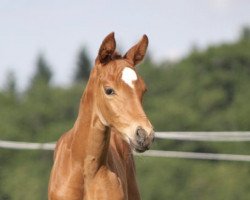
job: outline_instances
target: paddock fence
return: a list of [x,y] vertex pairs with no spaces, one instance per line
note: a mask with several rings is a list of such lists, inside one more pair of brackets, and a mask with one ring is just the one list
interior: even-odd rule
[[[244,132],[156,132],[155,137],[158,139],[172,140],[191,141],[214,142],[250,142],[250,132]],[[184,152],[178,151],[149,150],[143,153],[133,153],[137,156],[159,157],[168,158],[177,158],[190,159],[209,160],[232,161],[237,161],[250,162],[250,155],[223,154],[211,153]],[[50,151],[54,150],[55,146],[55,142],[47,143],[34,143],[26,142],[8,141],[0,140],[0,148],[16,150],[50,150]]]

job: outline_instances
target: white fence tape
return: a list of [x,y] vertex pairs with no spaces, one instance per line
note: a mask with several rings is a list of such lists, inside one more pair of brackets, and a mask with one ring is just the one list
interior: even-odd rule
[[[175,140],[196,141],[231,142],[241,142],[246,141],[244,142],[250,141],[250,132],[156,132],[156,138],[165,139]],[[170,151],[149,150],[141,154],[135,153],[135,155],[140,156],[162,157],[175,158],[197,159],[210,160],[238,161],[243,161],[250,162],[250,156],[248,155],[221,154],[205,153],[184,152]],[[55,146],[55,143],[38,143],[20,142],[6,141],[0,140],[0,148],[10,149],[27,150],[54,150]]]
[[169,151],[151,150],[150,150],[140,154],[136,153],[135,155],[140,156],[140,155],[144,156],[155,157],[179,158],[192,159],[211,160],[231,161],[241,161],[250,162],[250,156],[248,155],[243,155],[227,154],[223,154],[207,153],[203,153],[187,152]]
[[6,141],[0,140],[0,148],[11,149],[29,150],[54,150],[55,146],[55,143],[36,143],[20,142]]
[[157,138],[163,139],[176,140],[195,141],[202,141],[221,142],[237,142],[250,141],[250,132],[157,132],[156,135]]

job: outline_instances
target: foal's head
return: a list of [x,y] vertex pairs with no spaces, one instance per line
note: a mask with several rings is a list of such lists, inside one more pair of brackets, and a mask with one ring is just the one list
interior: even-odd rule
[[133,149],[139,152],[143,152],[149,148],[153,140],[154,135],[153,128],[142,107],[142,97],[146,90],[146,86],[142,78],[137,74],[135,66],[143,60],[148,46],[148,39],[146,35],[122,57],[115,53],[116,44],[114,36],[114,33],[110,33],[103,41],[100,47],[93,72],[92,73],[90,79],[94,79],[96,87],[96,105],[99,117],[103,124],[116,129],[121,134],[122,138],[130,144]]

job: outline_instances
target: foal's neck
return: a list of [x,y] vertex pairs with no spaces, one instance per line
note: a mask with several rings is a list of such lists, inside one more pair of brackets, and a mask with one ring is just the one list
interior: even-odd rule
[[80,105],[79,114],[74,127],[74,141],[76,145],[74,148],[74,154],[79,156],[77,158],[85,164],[91,161],[90,165],[93,171],[97,171],[100,166],[105,164],[107,159],[107,154],[109,146],[110,138],[110,127],[105,126],[101,121],[98,115],[98,112],[96,107],[95,98],[95,85],[93,81],[89,81],[82,98]]

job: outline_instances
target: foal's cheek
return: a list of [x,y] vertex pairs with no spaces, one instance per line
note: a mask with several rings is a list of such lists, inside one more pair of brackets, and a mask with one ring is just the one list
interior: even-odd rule
[[101,101],[101,106],[100,104],[101,109],[100,109],[103,114],[104,118],[110,123],[113,123],[111,122],[112,118],[116,115],[115,114],[112,102],[110,101],[111,100],[106,98]]

